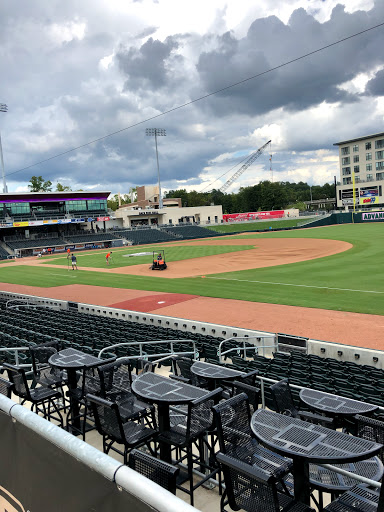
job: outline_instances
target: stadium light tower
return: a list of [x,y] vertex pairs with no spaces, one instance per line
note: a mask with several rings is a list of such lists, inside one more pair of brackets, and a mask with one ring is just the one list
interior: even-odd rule
[[163,204],[161,190],[160,176],[159,165],[158,153],[157,138],[159,136],[166,136],[166,131],[165,129],[155,128],[147,128],[146,131],[146,135],[149,136],[155,136],[156,155],[157,161],[158,180],[159,196],[159,209],[163,209]]
[[[3,186],[3,193],[7,193],[8,191],[5,178],[4,164],[2,147],[1,136],[1,132],[0,134],[0,157],[2,170]],[[8,108],[6,104],[4,104],[0,103],[0,112],[7,112]]]

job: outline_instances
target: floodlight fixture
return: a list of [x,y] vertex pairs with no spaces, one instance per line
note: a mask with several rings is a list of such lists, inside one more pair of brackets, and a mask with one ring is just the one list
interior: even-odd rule
[[161,190],[160,176],[159,165],[158,153],[157,138],[159,136],[166,136],[166,129],[158,128],[147,128],[146,131],[146,135],[149,136],[154,136],[155,138],[156,153],[157,165],[158,178],[159,200],[159,209],[163,209],[163,204]]

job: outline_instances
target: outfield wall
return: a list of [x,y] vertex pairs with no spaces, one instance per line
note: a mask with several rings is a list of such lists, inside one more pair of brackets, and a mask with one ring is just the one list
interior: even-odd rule
[[384,211],[368,211],[366,212],[344,212],[332,213],[331,215],[324,218],[314,220],[305,225],[305,227],[314,227],[330,225],[347,224],[356,223],[379,222],[384,222]]

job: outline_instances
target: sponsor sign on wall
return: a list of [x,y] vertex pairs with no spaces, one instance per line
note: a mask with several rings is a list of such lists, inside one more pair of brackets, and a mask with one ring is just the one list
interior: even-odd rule
[[243,213],[227,214],[222,215],[225,222],[238,222],[250,220],[262,220],[284,218],[284,210],[272,210],[274,211],[252,212]]
[[360,190],[360,195],[359,204],[362,205],[378,204],[379,202],[379,195],[377,187],[370,189]]
[[[76,218],[74,219],[51,219],[35,221],[28,221],[9,223],[4,224],[0,224],[0,227],[20,227],[37,226],[57,224],[67,224],[74,223],[85,222],[85,218]],[[90,219],[93,220],[95,219]]]
[[106,217],[97,217],[97,221],[109,221],[110,219],[110,217],[108,216],[104,216]]
[[365,221],[380,220],[384,220],[384,212],[370,212],[368,213],[362,213],[362,220]]

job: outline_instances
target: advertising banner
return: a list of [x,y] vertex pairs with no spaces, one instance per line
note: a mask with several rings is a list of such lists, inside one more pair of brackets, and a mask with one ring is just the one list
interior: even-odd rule
[[379,197],[375,196],[377,197],[360,197],[359,202],[360,205],[364,205],[379,204]]
[[106,221],[110,220],[110,217],[108,216],[104,216],[106,217],[97,217],[97,221]]
[[384,220],[384,212],[380,211],[382,212],[376,212],[362,213],[362,220],[365,221],[380,220]]
[[223,215],[223,220],[226,222],[239,222],[253,220],[275,219],[284,217],[284,210],[272,210],[274,211],[251,212],[244,213],[226,214]]
[[125,512],[129,510],[137,512],[153,512],[154,509],[126,491],[118,489],[117,485],[61,449],[35,432],[18,422],[13,423],[11,417],[0,411],[0,451],[3,460],[8,462],[0,464],[0,510],[10,512],[37,512],[41,511],[58,512],[66,511],[77,512],[85,511],[102,512]]
[[379,202],[379,195],[378,190],[375,186],[375,188],[363,190],[360,190],[360,195],[359,204],[362,205],[378,204]]
[[102,244],[98,243],[86,243],[85,246],[86,249],[101,248],[103,247]]
[[28,221],[24,221],[22,222],[15,222],[13,223],[13,227],[27,227],[29,225]]

